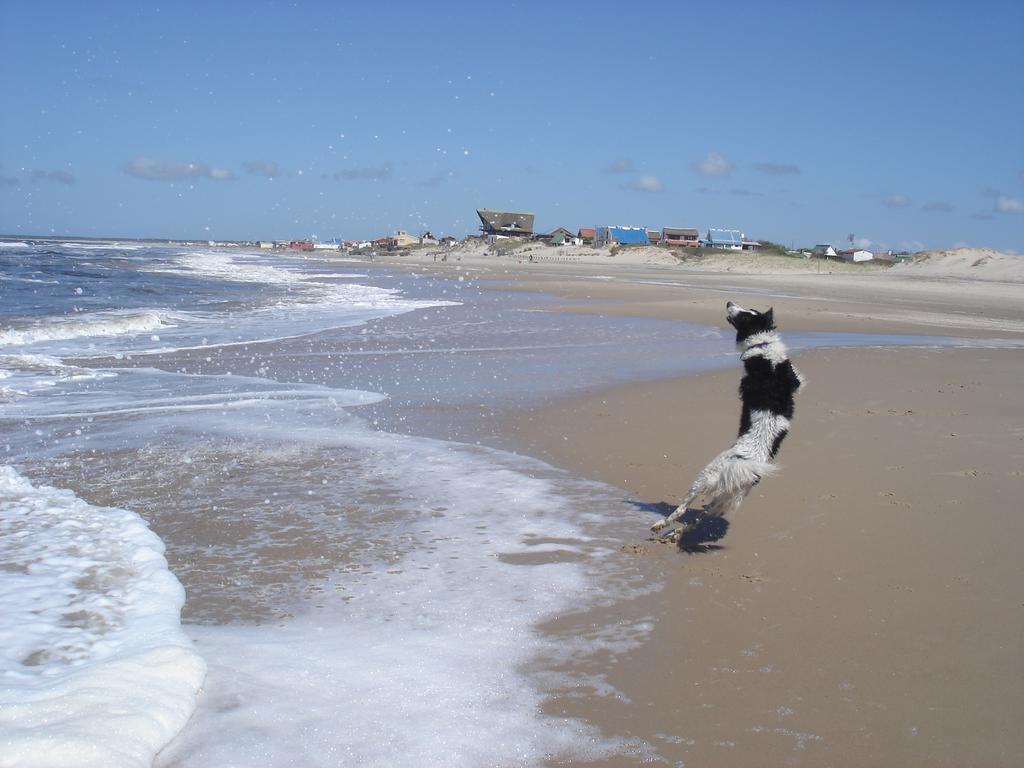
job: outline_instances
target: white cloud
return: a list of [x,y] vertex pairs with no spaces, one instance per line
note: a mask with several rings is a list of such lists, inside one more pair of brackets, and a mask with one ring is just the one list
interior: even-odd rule
[[1024,213],[1024,201],[1005,195],[1000,194],[996,197],[994,207],[996,212],[1003,213],[1013,213],[1020,214]]
[[64,170],[49,171],[35,170],[30,173],[29,178],[33,181],[46,181],[59,183],[67,185],[72,185],[77,182],[77,178],[72,174]]
[[636,191],[652,193],[659,193],[664,192],[665,188],[663,183],[659,177],[652,175],[644,175],[631,182],[622,186],[621,188]]
[[883,205],[890,208],[903,208],[908,207],[913,203],[909,196],[901,194],[894,194],[886,197],[882,200]]
[[945,213],[952,212],[955,208],[950,204],[943,201],[935,201],[926,203],[922,207],[922,211],[929,212],[940,212]]
[[195,162],[163,161],[142,157],[128,161],[123,167],[124,172],[135,177],[148,180],[173,181],[202,178],[221,180],[234,179],[234,174],[229,170],[210,167],[203,163]]
[[716,151],[710,151],[704,159],[691,164],[691,168],[700,175],[714,177],[724,177],[730,175],[734,167],[733,163]]

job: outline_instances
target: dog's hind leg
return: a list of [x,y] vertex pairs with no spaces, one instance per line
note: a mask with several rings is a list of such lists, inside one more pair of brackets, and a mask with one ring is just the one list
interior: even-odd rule
[[651,526],[651,530],[656,533],[663,530],[679,520],[686,512],[692,502],[697,498],[708,491],[714,486],[717,476],[716,462],[711,463],[698,476],[690,488],[685,498],[679,506],[671,513]]
[[726,492],[721,495],[714,498],[705,508],[705,516],[712,517],[723,517],[733,514],[738,510],[750,489],[746,488],[741,490]]

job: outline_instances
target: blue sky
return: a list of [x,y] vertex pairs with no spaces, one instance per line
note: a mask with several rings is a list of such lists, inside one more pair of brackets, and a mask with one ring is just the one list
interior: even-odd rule
[[0,2],[0,233],[237,239],[378,236],[399,228],[462,236],[476,229],[475,207],[534,211],[538,229],[612,224],[740,228],[749,236],[798,245],[844,241],[851,232],[864,245],[911,249],[969,244],[1024,253],[1024,3],[1017,0],[960,2],[545,2],[483,3],[243,2]]

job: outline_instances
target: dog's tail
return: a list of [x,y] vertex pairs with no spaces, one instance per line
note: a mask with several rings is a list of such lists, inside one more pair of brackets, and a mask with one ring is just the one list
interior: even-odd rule
[[723,466],[718,477],[717,488],[718,494],[732,496],[743,495],[763,478],[778,472],[778,467],[770,463],[746,458],[735,454]]

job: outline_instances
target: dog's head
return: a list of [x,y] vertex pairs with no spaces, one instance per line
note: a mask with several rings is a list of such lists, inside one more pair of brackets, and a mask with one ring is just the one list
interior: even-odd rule
[[729,300],[726,309],[726,319],[736,330],[736,343],[739,344],[748,338],[756,334],[768,332],[775,330],[772,307],[763,313],[742,307]]

